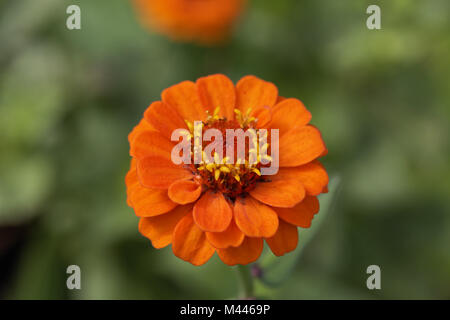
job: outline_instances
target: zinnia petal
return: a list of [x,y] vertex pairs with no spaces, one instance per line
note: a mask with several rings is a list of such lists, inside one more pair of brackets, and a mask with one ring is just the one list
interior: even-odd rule
[[129,200],[129,204],[134,210],[136,215],[140,217],[150,217],[166,213],[177,206],[168,196],[165,190],[145,188],[140,183],[138,179],[136,168],[131,168],[126,177],[127,193]]
[[169,160],[159,157],[146,157],[138,160],[137,165],[137,171],[139,180],[143,186],[153,188],[168,189],[172,183],[178,180],[186,179],[192,177],[192,173],[185,169],[180,166],[174,164]]
[[271,206],[288,208],[294,206],[301,201],[302,201],[305,196],[305,190],[300,180],[296,179],[290,175],[290,168],[280,168],[278,174],[271,176],[267,176],[266,181],[262,181],[256,184],[256,186],[253,190],[249,191],[250,195],[261,202]]
[[263,248],[263,242],[262,238],[255,238],[245,237],[242,243],[239,247],[231,247],[224,249],[217,249],[217,252],[221,260],[226,264],[231,266],[238,264],[245,265],[253,262],[257,260],[260,256],[262,252]]
[[243,241],[245,237],[241,230],[235,224],[234,220],[231,220],[230,224],[226,230],[222,232],[206,232],[206,236],[208,241],[216,248],[222,248],[220,249],[231,247],[229,246],[235,247],[240,246]]
[[181,117],[182,119],[187,120],[192,122],[197,121],[201,121],[205,119],[206,114],[206,110],[203,106],[198,95],[197,88],[196,84],[191,81],[184,81],[180,83],[170,87],[166,89],[162,92],[162,101],[167,104],[173,107]]
[[249,108],[255,109],[254,108],[263,106],[272,107],[276,103],[278,95],[278,90],[276,86],[272,83],[262,80],[254,76],[245,76],[238,82],[236,86],[237,94],[237,107],[245,114]]
[[308,195],[312,195],[316,196],[323,192],[328,184],[329,180],[328,175],[325,169],[321,163],[317,159],[307,164],[294,168],[295,174],[294,174],[296,178],[300,179]]
[[157,130],[166,138],[170,140],[173,132],[177,129],[185,129],[187,128],[186,124],[174,108],[160,101],[156,101],[150,105],[147,109],[144,114],[145,119]]
[[137,163],[136,159],[132,158],[130,162],[130,168],[125,177],[126,190],[127,194],[127,205],[131,207],[132,207],[131,198],[131,191],[133,186],[138,180],[136,171]]
[[306,196],[304,200],[292,208],[277,208],[276,211],[281,219],[289,223],[300,227],[307,228],[311,227],[311,222],[314,216],[319,210],[319,202],[317,197],[311,196]]
[[192,214],[187,214],[176,226],[173,235],[172,249],[175,255],[181,259],[189,262],[196,266],[201,265],[207,262],[215,252],[215,250],[207,240],[204,232],[198,227],[194,221]]
[[200,184],[191,180],[178,180],[173,183],[169,186],[168,193],[169,198],[173,201],[179,204],[184,204],[191,203],[197,200],[201,194],[202,188]]
[[302,165],[312,161],[321,155],[326,149],[320,133],[315,127],[308,125],[307,126],[299,127],[293,129],[286,133],[280,138],[279,149],[279,165],[282,167],[292,167]]
[[164,158],[170,160],[172,148],[175,147],[173,143],[165,138],[162,134],[156,131],[145,131],[136,136],[136,137],[131,145],[130,151],[130,155],[138,159],[144,158],[150,156],[155,156]]
[[250,116],[251,116],[257,119],[256,127],[259,129],[262,128],[266,128],[266,127],[271,121],[271,112],[269,107],[267,106],[263,106],[252,109]]
[[147,120],[143,119],[141,119],[138,125],[135,126],[129,134],[128,136],[128,140],[130,144],[134,141],[135,137],[141,133],[147,131],[154,131],[156,130]]
[[266,239],[266,241],[273,253],[277,256],[281,256],[289,252],[293,251],[297,247],[298,239],[298,232],[297,227],[284,221],[280,220],[278,229],[274,236]]
[[289,98],[275,105],[272,111],[271,122],[269,127],[275,129],[279,129],[279,136],[281,137],[283,134],[296,127],[301,126],[308,124],[311,119],[311,113],[308,111],[300,100],[293,98]]
[[162,248],[168,245],[172,242],[172,237],[174,230],[176,226],[182,218],[189,214],[192,209],[192,205],[188,205],[186,206],[179,206],[174,209],[166,214],[154,217],[141,218],[139,224],[139,229],[140,233],[151,240],[153,247],[158,248],[156,249]]
[[236,199],[234,209],[235,221],[240,230],[246,235],[250,237],[270,237],[274,235],[278,227],[278,216],[272,209],[251,197],[242,198]]
[[197,202],[194,207],[193,214],[195,222],[203,231],[216,232],[221,232],[227,229],[233,216],[232,209],[221,192],[207,191]]
[[216,107],[220,107],[220,115],[230,120],[234,118],[234,112],[236,97],[235,87],[232,81],[227,77],[221,74],[217,74],[198,79],[196,82],[200,99],[202,101],[204,108],[210,112],[214,111]]

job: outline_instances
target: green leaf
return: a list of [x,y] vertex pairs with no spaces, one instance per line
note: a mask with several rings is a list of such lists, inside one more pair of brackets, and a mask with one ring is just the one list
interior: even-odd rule
[[296,250],[281,258],[277,257],[269,250],[266,252],[259,265],[262,270],[262,275],[261,280],[265,285],[273,287],[277,286],[290,276],[298,261],[301,254],[308,243],[312,239],[319,229],[326,217],[332,209],[332,205],[337,193],[339,185],[339,177],[335,177],[330,181],[329,188],[329,193],[321,196],[319,200],[321,208],[319,214],[316,215],[310,228],[308,229],[302,229],[299,235],[299,245]]

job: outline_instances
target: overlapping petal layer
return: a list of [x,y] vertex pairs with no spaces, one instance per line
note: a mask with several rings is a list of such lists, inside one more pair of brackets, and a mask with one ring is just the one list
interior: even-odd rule
[[[280,256],[296,249],[298,240],[298,227],[309,228],[314,215],[319,211],[318,195],[328,191],[328,174],[318,158],[326,154],[327,150],[318,129],[310,124],[311,114],[298,99],[278,97],[278,88],[273,84],[253,76],[245,76],[235,86],[226,76],[218,74],[200,78],[195,82],[185,81],[163,91],[161,101],[154,102],[144,113],[144,117],[129,135],[130,154],[133,158],[130,169],[126,177],[127,201],[140,218],[139,231],[150,240],[155,248],[161,248],[171,244],[176,256],[195,265],[201,265],[210,259],[216,251],[221,260],[228,265],[246,264],[256,261],[260,255],[265,241],[275,255]],[[171,151],[176,142],[170,140],[173,131],[177,129],[191,130],[190,124],[196,121],[207,121],[213,115],[222,121],[238,121],[237,114],[254,124],[254,128],[279,129],[279,169],[276,175],[254,177],[251,187],[242,188],[240,192],[223,192],[227,187],[215,187],[220,183],[214,181],[229,169],[221,171],[214,177],[214,169],[208,168],[212,175],[207,181],[204,174],[194,165],[176,164],[171,161]],[[233,180],[223,180],[226,185],[234,186],[237,182]]]

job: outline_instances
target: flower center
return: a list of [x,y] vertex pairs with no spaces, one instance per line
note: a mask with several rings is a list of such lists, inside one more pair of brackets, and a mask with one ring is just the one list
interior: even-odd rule
[[[219,116],[220,109],[217,107],[212,115],[208,114],[206,120],[202,122],[201,127],[196,127],[191,123],[186,121],[190,131],[191,141],[193,141],[192,158],[194,157],[194,152],[196,145],[194,140],[195,134],[194,130],[198,130],[197,134],[201,132],[202,138],[204,132],[209,129],[217,129],[222,135],[222,137],[226,137],[227,129],[238,130],[253,130],[254,136],[254,148],[250,149],[250,145],[245,144],[242,146],[235,143],[235,138],[232,142],[224,138],[223,150],[222,154],[226,155],[227,150],[231,145],[234,150],[235,159],[230,159],[226,157],[221,158],[217,152],[212,155],[208,155],[202,149],[202,161],[198,164],[191,164],[190,168],[193,172],[196,180],[204,186],[205,188],[221,192],[233,202],[238,196],[246,193],[253,189],[258,181],[262,179],[260,169],[262,165],[260,157],[258,153],[261,149],[268,150],[268,142],[260,147],[257,142],[257,134],[255,128],[258,119],[250,116],[251,109],[244,116],[239,110],[235,110],[236,119],[230,120]],[[246,156],[242,159],[238,157],[240,148]],[[266,155],[265,157],[270,161],[270,156]],[[207,144],[215,143],[213,140]]]

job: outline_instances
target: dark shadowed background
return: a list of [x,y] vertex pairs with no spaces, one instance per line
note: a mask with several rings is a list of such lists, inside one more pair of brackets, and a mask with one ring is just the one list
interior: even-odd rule
[[[258,282],[257,295],[267,298],[294,299],[326,298],[361,299],[450,298],[450,150],[449,137],[450,103],[450,1],[446,0],[339,0],[306,0],[252,1],[236,26],[230,44],[213,48],[175,42],[142,29],[128,0],[0,0],[0,297],[26,299],[136,299],[229,298],[235,296],[237,288],[235,270],[221,263],[216,256],[203,267],[195,267],[174,257],[170,247],[157,251],[137,232],[138,219],[126,204],[124,177],[129,166],[127,135],[138,122],[145,109],[165,88],[178,82],[220,72],[228,76],[235,82],[245,75],[252,74],[275,83],[283,96],[300,98],[313,114],[313,122],[322,132],[330,152],[323,161],[331,176],[330,194],[320,196],[323,211],[314,219],[312,229],[300,231],[299,250],[276,261],[289,261],[291,255],[299,258],[292,272],[280,271],[285,280],[274,288]],[[369,31],[366,27],[366,8],[371,4],[380,5],[382,14],[382,30]],[[70,31],[66,28],[66,9],[71,3],[81,6],[82,29]],[[366,286],[366,267],[373,264],[381,266],[382,290],[369,291]],[[66,289],[66,267],[72,264],[80,265],[82,274],[82,290]]]

